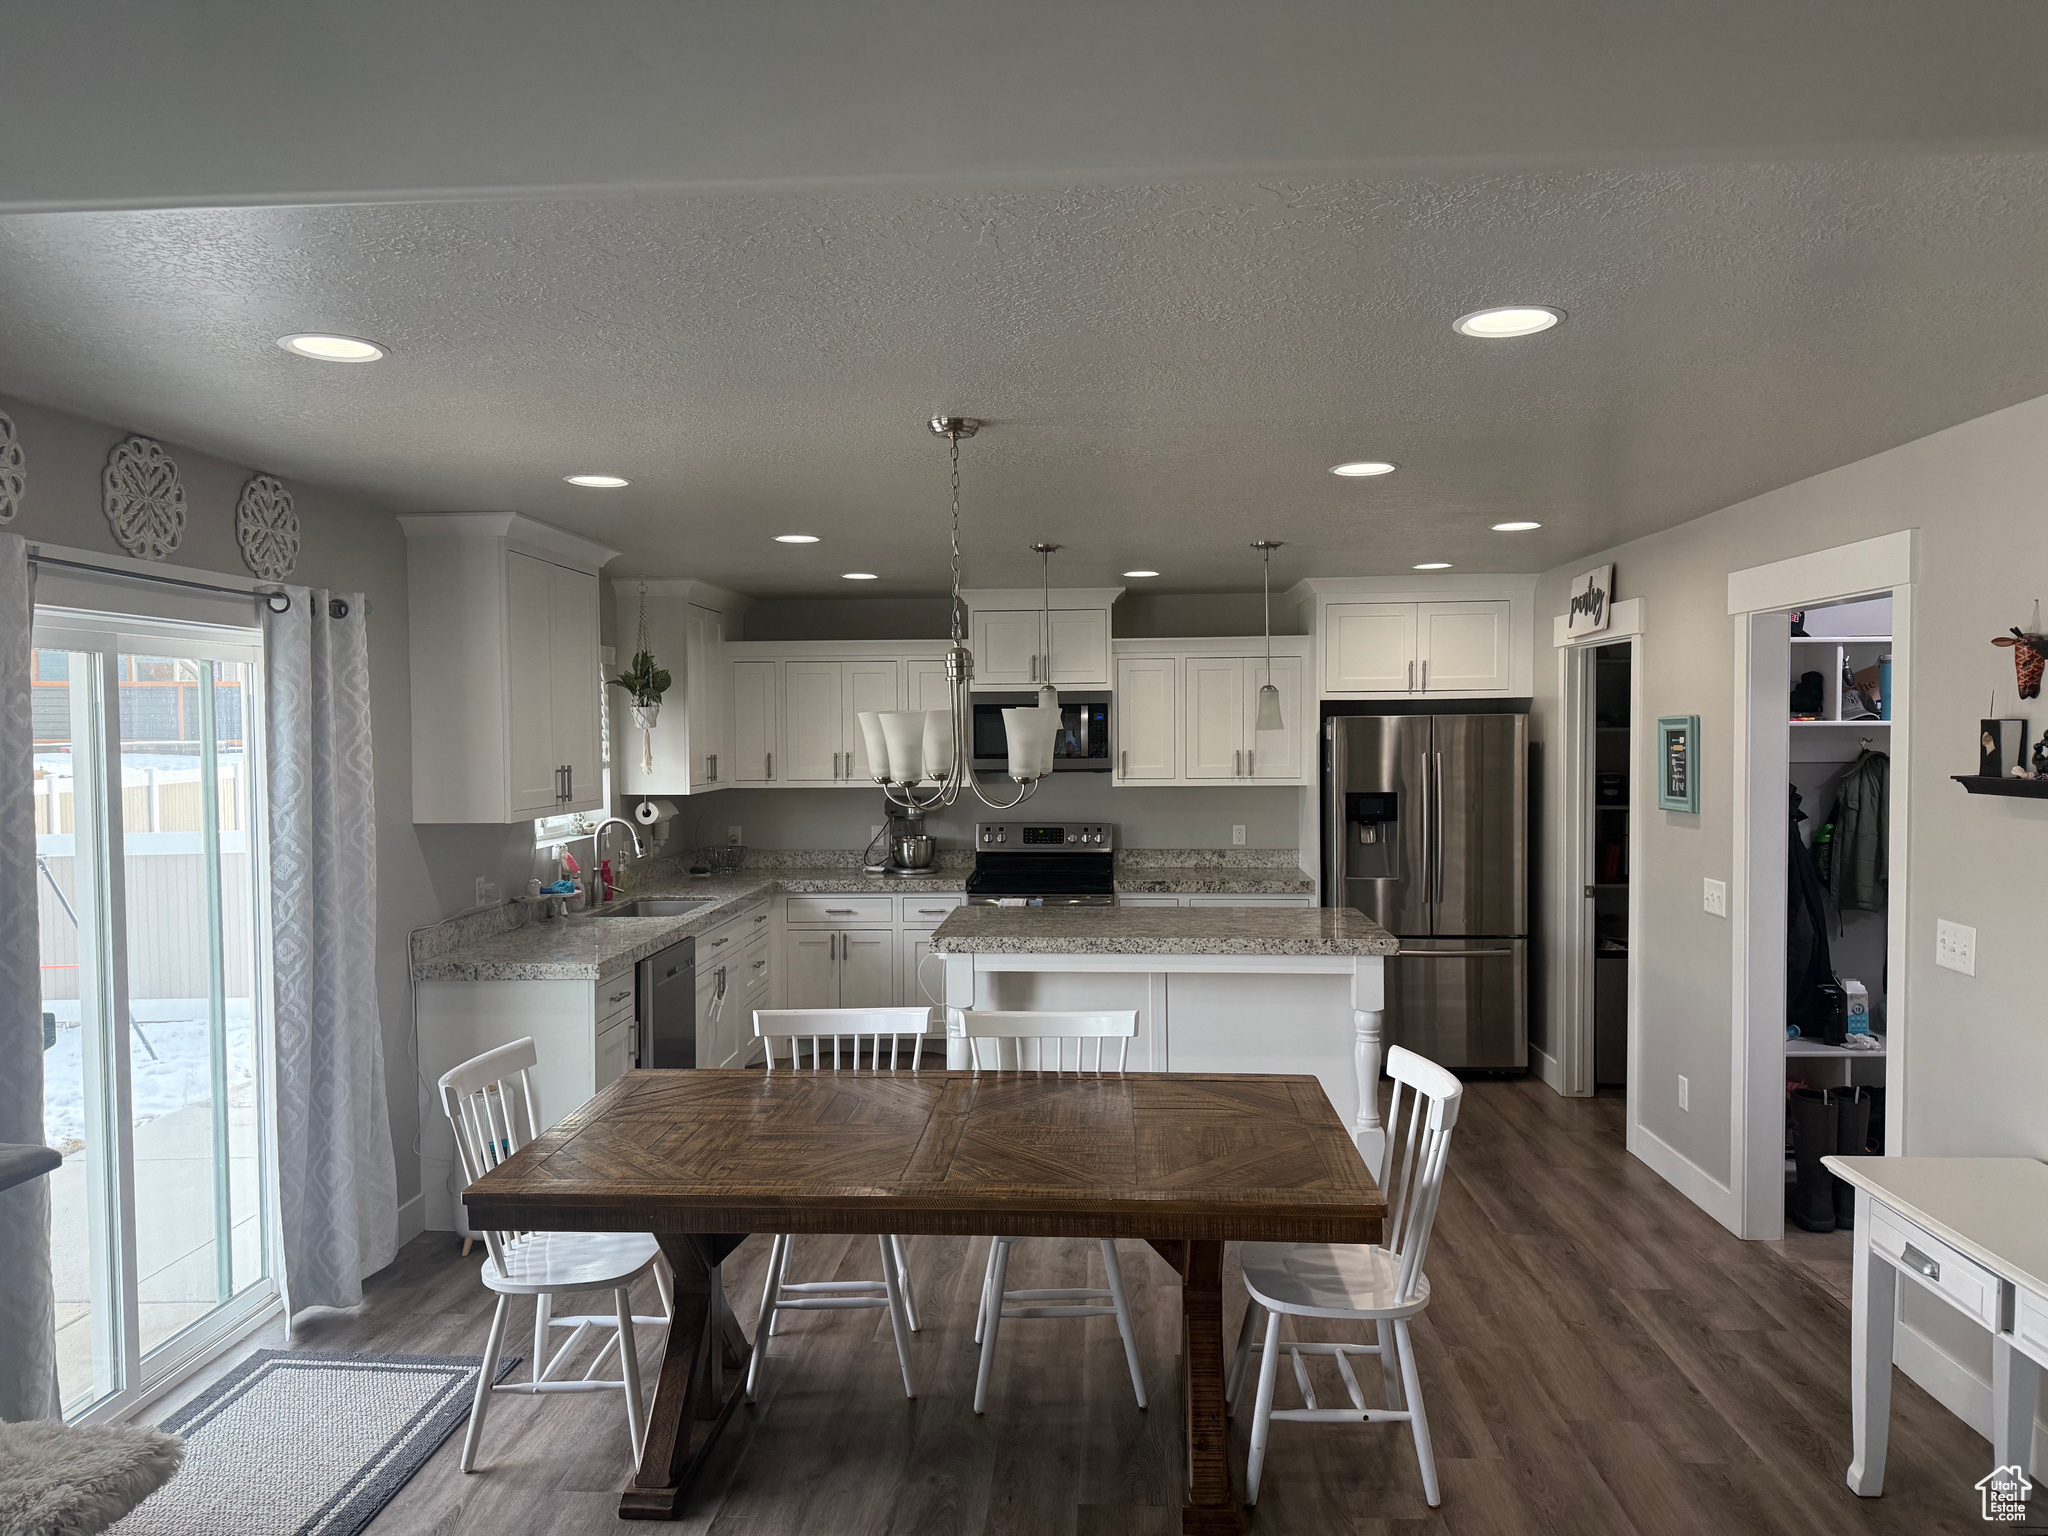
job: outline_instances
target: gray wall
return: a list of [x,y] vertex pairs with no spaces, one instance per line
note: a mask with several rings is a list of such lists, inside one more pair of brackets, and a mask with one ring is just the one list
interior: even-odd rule
[[[1212,848],[1230,846],[1233,823],[1247,826],[1247,848],[1295,848],[1301,796],[1309,792],[1298,788],[1111,788],[1108,774],[1056,774],[1023,808],[1011,813],[991,812],[967,795],[948,812],[932,814],[926,825],[944,848],[970,847],[973,823],[984,820],[1031,819],[1116,822],[1125,847]],[[865,846],[885,813],[881,792],[871,789],[768,789],[730,790],[679,802],[681,846],[724,843],[728,826],[740,825],[747,846],[766,849],[857,849]],[[1007,780],[990,781],[990,793],[1001,799],[1014,790]]]
[[[378,982],[392,1134],[401,1203],[419,1192],[419,1163],[412,1150],[418,1130],[406,957],[409,931],[469,903],[470,862],[500,863],[507,834],[530,836],[530,828],[414,829],[410,817],[410,737],[405,544],[396,520],[378,505],[295,481],[289,482],[301,520],[304,544],[293,582],[365,593],[367,602],[376,790]],[[10,530],[36,540],[120,555],[101,507],[101,475],[109,451],[128,431],[0,396],[0,406],[14,419],[27,456],[28,493]],[[186,491],[189,518],[182,545],[165,567],[247,575],[233,531],[236,502],[252,471],[168,441]]]

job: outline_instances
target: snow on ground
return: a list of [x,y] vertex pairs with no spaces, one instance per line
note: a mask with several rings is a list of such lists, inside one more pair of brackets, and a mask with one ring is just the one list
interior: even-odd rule
[[[144,1021],[140,1029],[157,1055],[155,1060],[131,1034],[130,1065],[133,1123],[139,1126],[193,1104],[208,1102],[212,1093],[208,1021],[203,1017]],[[68,1154],[83,1145],[85,1129],[83,1030],[77,1023],[58,1022],[55,1043],[45,1052],[45,1142]],[[230,1018],[226,1030],[229,1101],[234,1107],[254,1104],[253,1037],[249,1020]]]

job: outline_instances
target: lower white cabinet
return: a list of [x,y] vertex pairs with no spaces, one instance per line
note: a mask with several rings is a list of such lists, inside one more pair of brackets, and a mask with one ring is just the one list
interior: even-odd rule
[[792,1008],[893,1007],[896,997],[896,935],[893,929],[791,929],[787,930],[785,941],[786,1006]]
[[596,1053],[595,1088],[601,1091],[615,1081],[635,1064],[635,1023],[628,1017],[598,1035]]
[[1116,900],[1118,907],[1178,907],[1182,905],[1182,897],[1175,894],[1153,893],[1118,894]]
[[934,1001],[934,994],[942,998],[944,990],[943,968],[936,964],[928,966],[924,964],[932,949],[931,930],[905,929],[899,937],[900,971],[899,992],[900,1006],[941,1006]]
[[1185,895],[1165,893],[1132,893],[1118,895],[1117,904],[1121,907],[1311,907],[1317,905],[1314,896],[1309,894],[1203,894]]

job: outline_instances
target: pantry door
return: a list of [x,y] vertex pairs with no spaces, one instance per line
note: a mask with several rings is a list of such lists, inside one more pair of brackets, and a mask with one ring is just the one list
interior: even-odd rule
[[46,1139],[65,1156],[50,1180],[59,1384],[66,1419],[115,1417],[173,1378],[274,1297],[266,1124],[268,1076],[260,1043],[268,1022],[258,935],[261,842],[254,733],[261,650],[258,631],[39,610],[33,676],[36,853],[42,978]]

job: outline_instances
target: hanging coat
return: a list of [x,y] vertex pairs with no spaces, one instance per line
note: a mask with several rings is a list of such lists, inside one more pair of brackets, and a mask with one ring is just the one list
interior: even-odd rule
[[1865,751],[1843,779],[1831,818],[1832,834],[1824,853],[1821,874],[1839,910],[1884,911],[1888,903],[1888,825],[1889,759],[1885,753]]
[[1786,1020],[1810,1037],[1820,1034],[1820,987],[1834,983],[1824,894],[1812,854],[1799,835],[1799,823],[1805,819],[1796,788],[1789,788],[1786,1004]]

